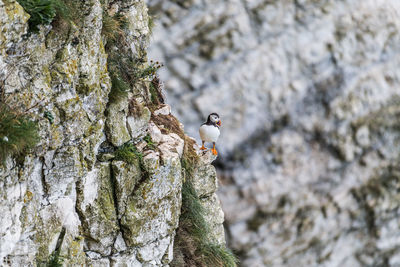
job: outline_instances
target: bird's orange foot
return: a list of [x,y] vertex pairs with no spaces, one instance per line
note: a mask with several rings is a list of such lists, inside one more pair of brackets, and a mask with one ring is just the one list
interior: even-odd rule
[[202,150],[206,150],[207,148],[203,146],[199,149]]
[[216,149],[214,148],[212,149],[211,150],[213,155],[218,155],[218,153]]

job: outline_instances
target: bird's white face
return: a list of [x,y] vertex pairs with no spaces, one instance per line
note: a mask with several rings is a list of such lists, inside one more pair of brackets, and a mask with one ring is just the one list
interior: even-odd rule
[[221,121],[218,115],[212,114],[211,113],[210,118],[211,122],[217,124],[215,125],[221,126]]
[[210,118],[212,122],[216,123],[220,120],[218,116],[214,115],[211,115]]

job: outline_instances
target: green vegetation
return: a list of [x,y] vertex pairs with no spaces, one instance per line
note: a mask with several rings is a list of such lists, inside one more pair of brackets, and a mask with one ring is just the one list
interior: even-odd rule
[[107,43],[105,48],[108,54],[108,60],[107,64],[112,86],[109,95],[110,102],[115,102],[128,96],[128,93],[133,85],[130,73],[129,74],[130,66],[133,64],[132,59],[123,55],[126,54],[120,51],[119,43],[125,43],[125,37],[123,29],[125,23],[124,18],[118,15],[110,16],[107,12],[103,11],[103,19],[102,34],[105,38]]
[[63,227],[61,231],[57,241],[55,250],[53,252],[49,257],[49,259],[45,261],[38,261],[37,264],[38,267],[62,267],[63,265],[63,258],[60,256],[61,248],[64,238],[66,231],[65,227]]
[[111,79],[112,87],[109,95],[110,101],[114,102],[122,98],[127,97],[128,93],[134,84],[134,81],[132,77],[131,71],[132,67],[135,63],[130,57],[125,57],[118,53],[118,50],[116,51],[109,52],[108,63],[108,71]]
[[[223,246],[211,242],[208,237],[210,230],[209,226],[204,218],[204,210],[189,178],[185,180],[182,189],[182,208],[178,232],[175,240],[177,248],[182,255],[181,257],[186,264],[197,266],[233,267],[237,267],[237,259],[230,250]],[[171,266],[180,266],[182,263],[175,262]]]
[[147,148],[153,150],[157,149],[156,148],[156,147],[153,141],[152,140],[150,135],[146,135],[143,140],[147,143],[146,149]]
[[54,117],[51,112],[47,111],[44,112],[44,117],[48,119],[51,125],[52,124],[54,123]]
[[38,26],[42,24],[50,24],[56,15],[56,9],[54,3],[54,1],[50,0],[17,0],[21,5],[30,16],[29,23],[29,28],[31,31],[38,32]]
[[130,143],[126,143],[118,148],[115,153],[115,159],[117,160],[121,160],[131,164],[132,164],[138,161],[137,160],[138,158],[140,162],[142,162],[143,156],[141,152],[137,150],[137,149],[134,145]]
[[152,103],[160,103],[158,90],[161,90],[159,86],[152,81],[155,79],[156,71],[163,65],[157,62],[156,63],[150,62],[150,64],[144,67],[140,59],[127,56],[123,56],[123,53],[119,53],[117,49],[116,51],[109,52],[108,65],[108,69],[111,79],[112,84],[112,88],[109,97],[111,101],[120,99],[126,97],[131,88],[132,88],[140,81],[145,81],[149,82],[149,79],[151,79],[150,83],[150,87],[151,97]]
[[[162,92],[162,83],[158,76],[156,75],[154,75],[154,76],[150,83],[149,89],[151,97],[151,102],[152,104],[157,106],[161,104],[164,104],[164,96]],[[160,68],[163,65],[159,65]]]
[[22,153],[26,150],[35,146],[39,140],[38,132],[37,123],[31,120],[25,115],[17,112],[11,109],[5,104],[0,104],[0,161],[4,163],[4,161],[8,155],[17,155]]
[[209,238],[210,227],[205,219],[204,209],[192,183],[194,167],[198,157],[195,151],[192,149],[194,141],[186,137],[185,142],[184,156],[181,163],[184,170],[185,178],[182,188],[182,203],[181,214],[174,247],[174,259],[170,266],[190,266],[237,267],[237,259],[231,251],[222,245],[216,244]]
[[129,83],[128,85],[121,76],[120,71],[118,70],[114,70],[113,68],[109,68],[109,72],[112,86],[110,91],[109,96],[110,101],[114,102],[120,99],[127,97],[127,96],[130,89]]
[[230,250],[223,246],[209,243],[206,243],[201,249],[202,252],[205,257],[205,261],[207,264],[207,266],[236,267],[237,265],[237,260],[235,256]]
[[110,101],[114,102],[120,99],[127,97],[129,91],[137,85],[137,83],[142,81],[149,82],[155,77],[157,71],[162,65],[161,63],[151,61],[146,65],[145,52],[133,56],[129,50],[125,51],[128,46],[123,28],[126,27],[126,20],[122,15],[118,14],[111,16],[105,11],[103,14],[103,21],[102,34],[105,38],[106,42],[106,50],[108,54],[108,60],[107,64],[112,86],[109,96]]
[[189,179],[185,181],[182,187],[182,213],[180,219],[183,223],[179,226],[187,230],[191,237],[195,239],[200,244],[207,240],[207,236],[209,229],[203,215],[204,211],[196,192],[190,180]]
[[156,74],[157,70],[163,66],[163,64],[157,61],[155,62],[154,63],[151,59],[150,64],[149,64],[145,67],[142,69],[137,69],[136,72],[136,78],[139,79],[154,78],[154,77]]
[[148,26],[150,35],[152,35],[154,26],[155,26],[155,21],[153,16],[151,15],[149,15],[148,18]]
[[50,24],[56,16],[66,19],[70,18],[71,11],[69,6],[64,1],[60,0],[18,0],[19,3],[25,10],[30,15],[29,24],[29,30],[32,32],[36,32],[39,30],[38,26],[43,25]]
[[57,252],[53,252],[50,256],[48,260],[47,261],[37,262],[37,266],[40,267],[62,267],[63,265],[63,258]]
[[147,66],[143,67],[143,61],[139,58],[135,58],[121,54],[119,50],[109,52],[108,65],[109,72],[115,77],[121,81],[127,86],[133,87],[138,81],[149,79],[153,79],[155,75],[157,70],[163,66],[162,63],[149,61],[151,62]]
[[55,252],[54,251],[51,255],[49,260],[47,264],[46,263],[46,267],[62,267],[63,265],[63,260],[59,255],[59,254]]
[[117,16],[109,16],[107,12],[103,12],[103,18],[102,23],[103,21],[102,32],[103,36],[105,37],[107,41],[111,42],[115,42],[120,36],[122,37],[124,33],[122,28],[125,23],[124,19],[120,16],[116,15]]

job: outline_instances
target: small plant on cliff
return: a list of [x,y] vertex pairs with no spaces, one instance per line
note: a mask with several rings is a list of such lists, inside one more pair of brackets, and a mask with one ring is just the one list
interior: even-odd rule
[[155,104],[159,104],[164,102],[162,93],[161,92],[161,84],[156,74],[157,70],[162,67],[162,63],[149,61],[151,62],[147,66],[143,66],[141,59],[128,56],[124,56],[119,53],[117,49],[116,51],[111,50],[108,59],[108,69],[112,84],[112,86],[109,97],[111,101],[120,99],[126,97],[131,88],[135,87],[138,82],[150,82],[149,88],[151,97],[151,102]]
[[129,90],[134,86],[134,82],[132,80],[130,72],[130,65],[134,64],[133,60],[129,57],[125,57],[120,55],[117,51],[110,51],[108,58],[108,70],[111,80],[112,85],[111,90],[109,95],[110,101],[114,102],[120,99],[127,97]]
[[102,29],[102,33],[108,42],[115,42],[119,37],[123,37],[124,32],[122,28],[125,23],[124,18],[118,15],[112,16],[111,16],[106,12],[104,12],[103,15],[102,23],[103,23]]
[[137,149],[134,145],[130,143],[126,143],[118,148],[115,153],[115,159],[117,160],[121,160],[131,164],[137,162],[138,159],[140,163],[141,162],[143,157],[142,153],[139,151]]
[[34,147],[39,140],[37,125],[34,121],[30,120],[26,115],[16,112],[18,111],[13,110],[4,104],[0,104],[0,162],[4,162],[4,161],[8,155],[16,155],[21,153],[27,149]]
[[154,16],[149,14],[148,17],[148,23],[149,35],[151,36],[153,34],[153,30],[155,26],[155,18]]
[[157,149],[156,148],[156,147],[150,135],[147,135],[142,139],[147,143],[146,148],[153,150]]
[[117,70],[111,68],[109,71],[110,76],[111,80],[111,90],[109,94],[109,97],[110,101],[114,102],[122,98],[127,97],[127,96],[130,89],[129,83],[128,85],[121,76],[121,73]]
[[47,267],[62,267],[63,265],[63,260],[58,254],[53,252],[46,266]]
[[237,265],[237,260],[235,256],[230,250],[225,247],[224,246],[210,243],[205,243],[202,248],[201,246],[201,251],[204,256],[207,266],[211,266],[232,267],[236,267]]
[[49,258],[47,261],[37,262],[37,266],[40,267],[62,267],[64,259],[60,256],[58,252],[53,252],[49,257]]
[[142,79],[151,78],[151,80],[155,76],[157,71],[164,65],[158,61],[154,62],[151,60],[150,59],[150,63],[145,67],[141,69],[138,68],[136,71],[135,75],[137,79]]
[[17,0],[21,5],[30,16],[29,23],[29,29],[34,32],[38,31],[38,26],[42,24],[50,24],[53,19],[56,15],[56,11],[53,0]]
[[162,88],[163,86],[161,81],[158,75],[154,75],[154,76],[150,83],[149,89],[151,97],[151,102],[152,104],[157,106],[165,103],[165,99]]
[[40,267],[61,267],[63,266],[63,262],[64,260],[62,256],[60,256],[61,251],[61,247],[63,242],[66,230],[64,226],[61,231],[57,241],[55,250],[49,255],[49,259],[43,262],[39,261],[37,261],[37,266]]
[[19,3],[25,10],[30,16],[28,23],[29,23],[29,30],[33,32],[37,32],[39,30],[38,26],[44,24],[42,25],[50,24],[57,15],[61,17],[65,18],[69,17],[70,12],[68,7],[63,1],[59,0],[18,0]]
[[179,121],[174,116],[170,114],[168,115],[162,115],[164,114],[155,115],[153,112],[151,115],[151,119],[154,123],[160,127],[160,129],[163,134],[175,133],[183,139],[185,138],[184,132],[181,126]]

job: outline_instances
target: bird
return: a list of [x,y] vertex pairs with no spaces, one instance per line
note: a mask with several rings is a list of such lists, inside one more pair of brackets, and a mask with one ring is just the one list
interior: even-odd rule
[[208,117],[206,122],[205,122],[200,126],[199,131],[200,136],[202,141],[202,145],[200,149],[201,150],[205,150],[207,149],[204,145],[205,142],[208,142],[213,143],[213,147],[211,150],[214,155],[218,155],[218,153],[216,149],[215,148],[215,144],[217,141],[220,134],[220,130],[219,129],[222,124],[222,123],[218,114],[216,113],[210,113]]

